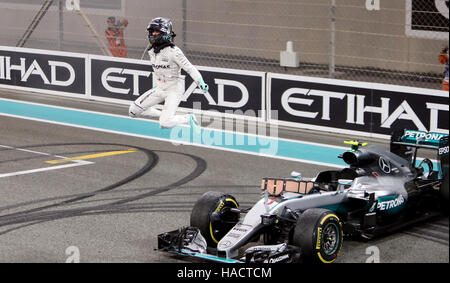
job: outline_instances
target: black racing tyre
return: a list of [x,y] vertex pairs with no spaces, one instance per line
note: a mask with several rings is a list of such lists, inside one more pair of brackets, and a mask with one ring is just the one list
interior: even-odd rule
[[292,240],[294,245],[300,247],[301,251],[301,257],[304,262],[308,262],[331,263],[335,261],[342,247],[343,239],[343,232],[342,225],[337,215],[333,212],[329,210],[318,208],[314,208],[304,211],[298,218],[294,231]]
[[239,214],[230,212],[221,214],[221,218],[219,220],[210,218],[213,213],[223,211],[225,207],[234,208],[239,208],[239,204],[233,196],[219,192],[210,191],[205,193],[198,199],[193,208],[190,219],[190,226],[199,228],[202,235],[205,239],[209,247],[216,247],[221,238],[239,221]]

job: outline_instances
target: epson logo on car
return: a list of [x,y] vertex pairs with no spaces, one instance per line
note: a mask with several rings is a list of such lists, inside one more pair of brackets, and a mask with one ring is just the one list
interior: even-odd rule
[[449,146],[444,146],[446,147],[439,148],[439,153],[437,154],[441,155],[448,154],[449,152]]
[[396,198],[391,200],[378,202],[377,208],[381,211],[388,210],[401,206],[404,202],[405,201],[402,195],[400,195]]

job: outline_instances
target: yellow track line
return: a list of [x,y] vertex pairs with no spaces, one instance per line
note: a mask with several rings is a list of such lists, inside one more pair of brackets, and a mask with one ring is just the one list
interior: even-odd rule
[[74,157],[55,160],[46,161],[46,163],[53,164],[58,164],[67,162],[75,160],[81,160],[90,159],[108,156],[123,154],[130,153],[138,151],[134,149],[128,149],[130,150],[118,151],[114,151],[101,153],[88,155]]

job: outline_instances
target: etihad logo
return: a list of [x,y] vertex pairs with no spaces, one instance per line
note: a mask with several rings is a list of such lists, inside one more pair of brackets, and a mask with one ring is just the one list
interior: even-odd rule
[[[32,76],[36,76],[40,78],[44,84],[48,85],[63,86],[69,86],[73,84],[76,77],[74,68],[70,64],[66,62],[56,61],[50,60],[46,61],[46,64],[39,64],[36,59],[31,62],[25,58],[19,58],[20,63],[11,64],[11,57],[7,56],[0,56],[0,80],[12,80],[12,72],[20,72],[20,82],[27,82]],[[61,72],[66,72],[69,76],[63,80],[57,78],[57,74]],[[47,76],[43,69],[48,69],[50,66],[50,77]]]
[[139,78],[142,77],[147,78],[151,76],[151,72],[131,69],[129,69],[110,67],[112,68],[108,68],[102,73],[101,80],[103,87],[107,90],[114,93],[125,94],[129,94],[131,89],[129,88],[122,88],[117,86],[113,86],[113,84],[124,84],[127,79],[132,79],[133,85],[133,89],[132,94],[136,96],[140,95],[139,88],[140,90],[139,82]]
[[[327,120],[332,120],[332,116],[338,112],[342,116],[342,109],[337,109],[333,106],[334,102],[339,100],[346,102],[346,117],[345,124],[366,125],[368,114],[379,115],[381,122],[379,126],[382,128],[390,129],[394,123],[400,120],[409,120],[416,126],[419,131],[427,132],[428,131],[416,112],[422,109],[414,109],[408,101],[404,100],[399,103],[394,101],[389,97],[380,97],[380,105],[373,105],[373,101],[367,101],[368,96],[355,94],[304,88],[289,88],[281,94],[281,104],[284,110],[291,115],[304,118]],[[425,107],[429,112],[430,132],[445,133],[449,130],[438,128],[438,118],[440,113],[449,111],[448,105],[432,103],[427,103],[420,107]],[[313,111],[309,110],[316,101],[320,101],[322,105],[321,111]]]

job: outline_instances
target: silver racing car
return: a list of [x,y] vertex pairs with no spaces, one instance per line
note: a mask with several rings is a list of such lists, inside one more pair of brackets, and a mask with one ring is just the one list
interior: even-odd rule
[[[335,261],[341,249],[345,237],[360,237],[369,239],[381,233],[387,233],[448,211],[449,186],[448,181],[448,135],[407,130],[403,130],[392,133],[389,151],[378,145],[369,145],[357,141],[347,142],[352,147],[340,156],[349,166],[341,170],[323,171],[313,178],[305,178],[293,171],[290,178],[263,178],[261,184],[262,198],[250,209],[241,209],[237,200],[229,194],[218,192],[207,192],[201,196],[193,207],[189,226],[158,235],[158,249],[173,254],[220,262],[317,262],[330,263]],[[437,164],[426,158],[418,162],[417,153],[419,149],[430,149],[437,152]]]

